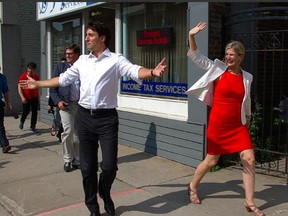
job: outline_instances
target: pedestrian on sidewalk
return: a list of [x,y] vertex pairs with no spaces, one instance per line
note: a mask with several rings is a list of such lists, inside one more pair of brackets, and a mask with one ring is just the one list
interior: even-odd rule
[[[5,105],[8,112],[12,112],[12,107],[10,103],[9,93],[9,89],[6,76],[4,74],[0,73],[0,143],[2,148],[2,152],[4,153],[8,153],[11,149],[11,147],[9,143],[9,141],[6,136],[6,132],[4,124],[4,115],[5,113],[4,109]],[[0,65],[0,69],[1,71],[1,67]],[[4,102],[3,100],[4,97]]]
[[228,43],[225,49],[225,57],[223,62],[217,59],[213,61],[201,54],[197,47],[195,35],[202,31],[206,26],[206,22],[201,22],[189,31],[189,44],[190,48],[188,55],[197,65],[207,71],[192,87],[188,89],[187,93],[194,95],[211,107],[208,124],[207,133],[207,154],[205,160],[199,164],[192,180],[188,186],[188,194],[192,203],[199,204],[202,202],[198,196],[197,189],[200,182],[206,173],[218,162],[220,155],[239,152],[243,167],[243,178],[245,193],[245,199],[244,204],[248,212],[252,212],[257,216],[264,216],[265,214],[256,207],[254,200],[255,176],[255,157],[252,143],[248,128],[251,116],[251,102],[250,93],[253,76],[241,68],[241,63],[244,59],[245,49],[242,43],[235,41]]
[[[50,88],[49,92],[51,98],[53,102],[57,107],[60,111],[61,120],[63,128],[63,132],[61,134],[61,139],[63,148],[62,152],[64,161],[64,171],[69,172],[80,167],[79,152],[79,141],[77,133],[76,114],[77,113],[80,90],[79,91],[80,83],[78,79],[69,85],[64,87]],[[80,55],[80,48],[77,44],[72,44],[66,48],[65,52],[66,60],[58,64],[55,68],[52,74],[52,78],[55,77],[59,77],[60,74],[64,72],[75,63],[78,59]]]
[[[35,133],[37,132],[36,126],[37,122],[37,118],[39,105],[40,100],[39,99],[39,94],[38,89],[23,89],[19,84],[18,86],[18,92],[22,102],[23,109],[19,125],[19,129],[23,130],[25,121],[31,110],[30,130]],[[36,73],[36,67],[37,67],[36,63],[33,62],[29,62],[27,66],[27,71],[21,74],[19,78],[19,82],[21,80],[27,80],[27,76],[31,77],[36,80],[39,80],[39,76]]]
[[[110,215],[115,215],[115,207],[110,195],[110,191],[118,169],[117,163],[118,145],[118,127],[119,123],[118,114],[116,109],[117,105],[118,83],[121,76],[129,76],[141,85],[143,79],[155,77],[161,77],[166,70],[165,57],[154,69],[150,69],[137,65],[133,64],[122,55],[111,52],[108,48],[111,36],[110,28],[105,24],[91,19],[87,25],[86,30],[86,45],[90,53],[86,55],[81,55],[79,59],[64,73],[59,76],[49,80],[45,80],[37,81],[31,78],[29,80],[21,82],[20,85],[25,88],[29,88],[66,86],[74,82],[75,80],[80,79],[80,94],[79,105],[77,113],[78,135],[80,143],[80,160],[82,177],[85,196],[85,203],[92,216],[96,216],[100,215],[97,197],[97,191],[104,202],[104,209]],[[98,149],[100,143],[102,154],[102,161],[100,166],[101,170],[99,182],[97,177],[98,165]]]

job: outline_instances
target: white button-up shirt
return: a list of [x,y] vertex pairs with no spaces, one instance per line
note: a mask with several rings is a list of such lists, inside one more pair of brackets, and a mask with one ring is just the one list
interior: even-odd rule
[[[77,101],[79,100],[80,86],[80,82],[77,78],[77,81],[76,79],[72,85],[69,85],[69,100],[72,101]],[[72,65],[73,64],[69,64],[71,68]]]
[[59,77],[59,82],[60,86],[66,86],[72,83],[79,78],[80,82],[80,94],[79,105],[87,109],[112,108],[117,108],[117,103],[118,83],[121,76],[128,76],[135,80],[138,84],[142,84],[142,80],[139,79],[138,72],[141,66],[133,64],[123,56],[120,54],[116,54],[112,52],[107,48],[98,58],[91,53],[87,55],[81,55],[77,61],[64,73],[61,73]]

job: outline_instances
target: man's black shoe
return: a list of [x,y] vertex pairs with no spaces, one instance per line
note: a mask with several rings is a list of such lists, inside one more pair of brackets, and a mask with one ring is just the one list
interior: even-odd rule
[[98,212],[93,212],[95,213],[91,213],[90,216],[100,216],[102,215]]
[[107,213],[112,216],[116,215],[115,214],[115,207],[113,202],[110,196],[111,195],[107,195],[103,196],[102,194],[99,194],[102,199],[103,199],[104,203],[104,208]]
[[72,166],[71,162],[65,162],[64,165],[64,169],[67,173],[68,172],[72,171]]
[[7,153],[11,150],[11,146],[9,144],[8,146],[4,146],[2,147],[2,151],[3,153]]
[[72,168],[75,169],[81,169],[80,165],[72,164]]

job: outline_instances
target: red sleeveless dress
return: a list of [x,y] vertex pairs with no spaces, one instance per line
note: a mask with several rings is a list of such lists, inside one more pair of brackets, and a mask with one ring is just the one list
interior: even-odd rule
[[214,97],[212,106],[209,117],[207,133],[207,153],[211,155],[216,155],[229,154],[242,151],[248,149],[253,149],[251,138],[247,127],[241,123],[241,108],[242,102],[244,95],[244,88],[243,79],[242,75],[236,75],[226,71],[222,75],[220,80],[214,82]]

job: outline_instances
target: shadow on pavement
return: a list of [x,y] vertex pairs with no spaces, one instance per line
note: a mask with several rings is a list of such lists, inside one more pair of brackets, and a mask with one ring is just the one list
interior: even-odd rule
[[[160,196],[156,196],[152,198],[136,204],[127,206],[120,206],[117,208],[117,212],[120,215],[126,212],[143,212],[153,214],[167,214],[172,212],[182,207],[190,204],[186,189],[187,185],[179,184],[163,184],[159,185],[154,185],[144,186],[140,188],[143,190],[149,189],[150,192],[153,187],[165,187],[169,188],[173,187],[180,188],[184,187],[185,189],[164,194]],[[225,203],[225,199],[243,199],[243,209],[244,207],[244,190],[242,186],[242,180],[233,180],[222,183],[210,182],[201,183],[198,190],[201,200],[210,199],[222,199]],[[288,202],[288,189],[287,185],[283,184],[284,185],[265,185],[267,188],[261,191],[255,191],[255,198],[261,200],[262,200],[266,203],[258,207],[261,209],[267,209],[279,205],[284,204]],[[172,189],[166,189],[170,191]]]

